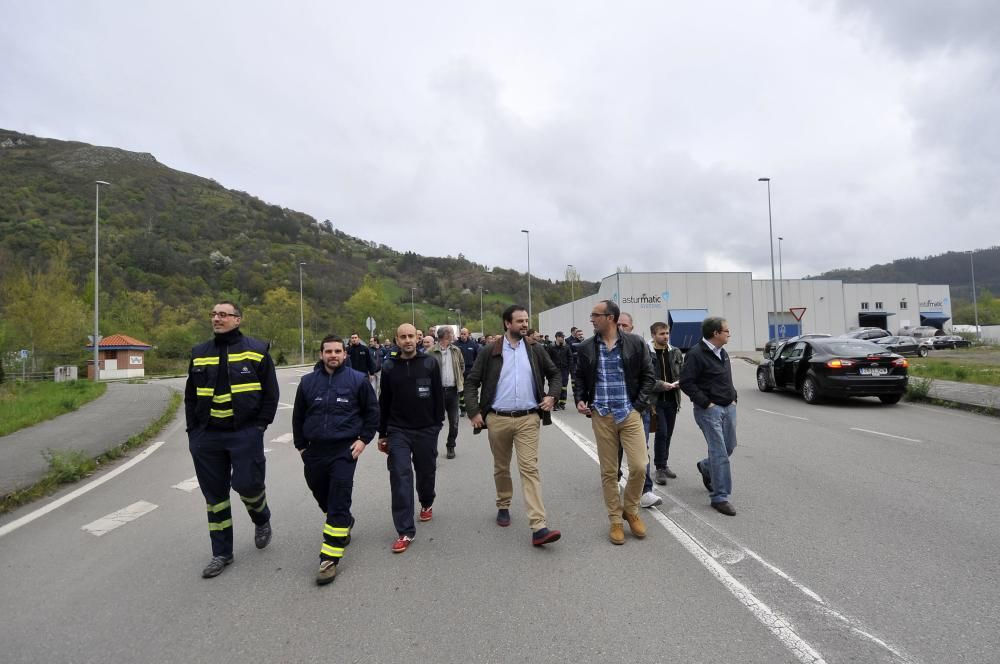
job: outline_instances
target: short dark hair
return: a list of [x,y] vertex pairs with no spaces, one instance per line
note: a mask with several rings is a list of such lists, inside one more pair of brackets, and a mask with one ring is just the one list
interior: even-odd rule
[[664,329],[670,329],[666,322],[659,321],[654,323],[649,327],[651,334],[655,335],[659,330]]
[[610,300],[602,300],[601,303],[605,304],[606,313],[611,315],[612,320],[617,323],[620,316],[620,308],[614,301]]
[[527,312],[527,308],[522,305],[514,304],[509,306],[503,311],[502,316],[503,321],[507,323],[512,323],[513,314],[518,311],[523,311]]
[[322,353],[326,343],[334,342],[339,343],[346,349],[346,345],[343,339],[339,336],[335,334],[330,334],[323,338],[320,345],[320,352]]
[[221,300],[215,304],[223,304],[230,305],[233,309],[236,316],[242,318],[242,312],[240,307],[235,303],[229,300]]
[[720,317],[711,316],[704,319],[701,326],[702,334],[704,339],[710,339],[717,333],[722,331],[724,321],[726,320]]
[[564,338],[565,336],[563,332],[562,331],[558,331],[555,333],[555,337],[559,338],[562,337]]

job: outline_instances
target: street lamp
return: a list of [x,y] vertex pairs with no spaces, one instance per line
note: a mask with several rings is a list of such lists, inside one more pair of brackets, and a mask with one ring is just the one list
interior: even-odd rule
[[302,267],[307,264],[304,262],[298,262],[299,270],[300,292],[300,363],[305,365],[304,352],[304,311],[303,288],[303,276]]
[[415,325],[415,318],[414,297],[414,291],[416,290],[415,286],[410,288],[411,296],[411,324]]
[[100,340],[99,329],[99,194],[101,185],[110,186],[110,183],[105,181],[95,181],[95,248],[94,303],[94,330],[93,334],[94,366],[94,382],[99,381],[99,344]]
[[975,284],[974,261],[974,251],[969,251],[972,286],[972,293],[974,308],[974,320],[976,328],[977,341],[981,344],[981,333],[979,325],[977,297]]
[[782,247],[783,237],[779,236],[778,238],[779,260],[778,264],[779,268],[779,282],[780,304],[780,310],[782,318],[785,316],[785,309],[783,305],[783,281],[782,258]]
[[576,274],[574,265],[568,264],[567,267],[570,271],[571,295],[572,321],[571,325],[575,328],[575,304],[574,283]]
[[[771,282],[772,288],[772,310],[777,306],[777,300],[775,282],[775,276],[773,230],[771,204],[770,177],[760,177],[758,181],[767,183],[768,201],[769,229],[769,244],[772,278]],[[775,338],[777,335],[777,313],[776,311],[774,316],[775,322]]]
[[527,246],[527,267],[528,289],[528,300],[529,328],[532,324],[532,314],[531,291],[530,253],[530,234],[529,230],[522,229],[521,232],[526,234]]
[[481,325],[481,336],[485,337],[484,312],[483,305],[483,295],[484,289],[480,284],[479,288],[480,294],[480,303]]

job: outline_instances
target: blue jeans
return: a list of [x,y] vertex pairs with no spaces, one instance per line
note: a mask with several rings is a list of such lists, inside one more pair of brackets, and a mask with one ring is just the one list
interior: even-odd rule
[[724,407],[717,405],[704,409],[697,406],[693,407],[695,421],[705,436],[709,456],[701,461],[701,466],[709,471],[712,486],[711,501],[714,504],[728,501],[732,488],[732,479],[729,458],[737,445],[736,428],[736,403]]

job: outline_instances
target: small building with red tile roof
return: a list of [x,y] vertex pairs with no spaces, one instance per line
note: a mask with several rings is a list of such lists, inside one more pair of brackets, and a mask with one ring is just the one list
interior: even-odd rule
[[[153,347],[149,344],[123,334],[114,334],[102,339],[98,344],[99,366],[99,379],[131,378],[144,376],[144,353]],[[92,380],[94,375],[93,360],[88,361],[88,379]],[[88,345],[87,350],[93,353],[93,345]]]

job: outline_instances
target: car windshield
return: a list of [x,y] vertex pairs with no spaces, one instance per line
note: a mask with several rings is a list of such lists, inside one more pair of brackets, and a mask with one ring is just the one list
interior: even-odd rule
[[883,347],[870,341],[845,339],[825,342],[822,347],[827,350],[830,354],[842,357],[863,357],[872,354],[881,354],[886,353],[886,349]]

